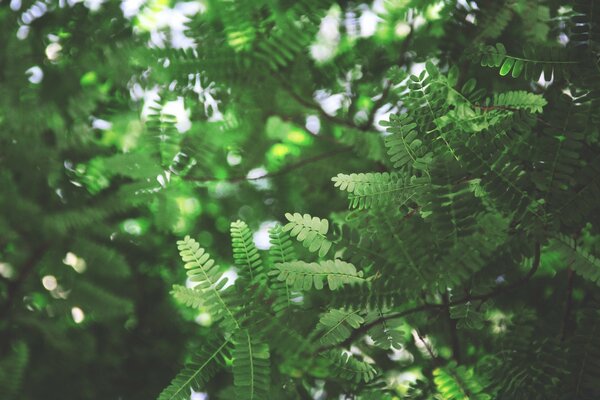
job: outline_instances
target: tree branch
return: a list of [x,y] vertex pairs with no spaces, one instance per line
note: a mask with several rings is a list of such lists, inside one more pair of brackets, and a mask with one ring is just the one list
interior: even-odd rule
[[529,280],[539,268],[541,256],[541,246],[539,242],[535,242],[534,257],[531,268],[526,275],[511,285],[498,288],[487,293],[479,295],[468,295],[463,298],[454,301],[450,301],[446,304],[425,304],[399,312],[389,314],[376,319],[364,325],[353,331],[351,335],[344,341],[336,345],[322,347],[317,350],[317,354],[338,346],[346,347],[350,345],[356,340],[364,335],[370,329],[386,321],[405,317],[412,314],[424,311],[443,310],[452,306],[458,305],[477,300],[485,301],[493,297],[510,292],[518,288]]
[[363,128],[357,125],[351,121],[331,115],[325,112],[322,108],[316,101],[312,100],[308,100],[304,98],[293,90],[293,89],[284,79],[280,79],[282,86],[290,96],[300,104],[306,107],[315,111],[323,118],[331,122],[336,124],[345,126],[353,129],[357,129],[361,130]]
[[195,182],[224,182],[237,183],[245,181],[252,181],[279,176],[283,175],[310,164],[313,163],[348,152],[352,149],[348,147],[345,148],[321,154],[301,160],[297,162],[289,164],[278,171],[268,173],[255,177],[247,177],[247,175],[242,175],[224,179],[213,177],[199,177],[187,176],[183,180]]

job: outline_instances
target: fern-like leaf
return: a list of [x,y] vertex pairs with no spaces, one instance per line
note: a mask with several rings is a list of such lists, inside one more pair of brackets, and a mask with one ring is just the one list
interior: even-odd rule
[[399,329],[401,323],[401,319],[396,319],[386,320],[380,307],[376,306],[376,312],[372,313],[371,319],[381,318],[382,323],[374,326],[373,328],[369,329],[367,333],[373,341],[375,346],[386,350],[392,348],[400,349],[404,341],[404,332]]
[[240,272],[242,276],[248,276],[252,280],[260,274],[263,268],[261,257],[252,239],[252,233],[245,222],[239,220],[231,224],[230,230],[231,234],[233,255],[235,264],[241,268]]
[[334,345],[341,342],[349,337],[353,329],[357,328],[365,321],[359,314],[359,310],[351,311],[340,309],[333,309],[322,315],[316,330],[321,332],[320,342],[324,345]]
[[525,79],[538,80],[543,71],[546,80],[550,80],[553,75],[555,79],[563,75],[568,65],[578,63],[575,61],[569,61],[566,54],[562,48],[554,47],[543,49],[527,49],[525,54],[521,57],[508,55],[505,47],[502,43],[498,43],[494,46],[486,46],[480,49],[481,61],[481,66],[486,66],[495,68],[499,68],[499,74],[504,77],[510,73],[513,78],[517,78],[523,74]]
[[567,256],[564,264],[570,266],[574,271],[585,279],[600,285],[600,259],[581,248],[574,239],[564,235],[560,235],[556,243],[562,250],[566,252]]
[[387,127],[386,131],[391,134],[385,138],[385,144],[388,149],[388,154],[395,169],[402,170],[410,167],[420,170],[424,170],[431,161],[432,157],[431,153],[423,142],[419,137],[417,130],[417,125],[408,114],[391,114],[388,121],[384,121],[380,124]]
[[363,271],[357,271],[355,266],[349,263],[337,259],[325,261],[309,263],[302,261],[296,261],[285,263],[279,263],[274,266],[276,270],[270,271],[270,275],[276,276],[279,281],[286,281],[294,290],[309,290],[313,287],[318,290],[323,289],[325,279],[330,290],[335,290],[346,284],[363,283],[367,281],[363,276]]
[[184,267],[188,270],[187,274],[191,281],[200,283],[194,288],[202,292],[203,296],[206,300],[205,304],[210,314],[217,320],[222,318],[225,324],[224,329],[239,328],[239,324],[224,298],[223,288],[227,282],[227,278],[222,278],[222,274],[218,267],[207,252],[193,239],[187,236],[182,240],[178,241],[177,245],[182,259],[185,263]]
[[157,400],[188,400],[190,397],[191,390],[200,390],[204,384],[212,378],[215,374],[225,363],[224,357],[227,355],[228,346],[230,342],[226,340],[221,343],[212,340],[203,342],[201,351],[197,354],[187,363],[182,371],[174,378],[169,386],[162,391]]
[[233,372],[237,398],[241,400],[260,400],[269,398],[270,378],[269,348],[266,343],[262,343],[255,338],[251,336],[249,332],[245,330],[240,330],[235,336],[235,347],[233,353]]
[[486,400],[491,399],[491,396],[483,392],[483,388],[478,379],[474,376],[473,371],[468,369],[464,366],[457,366],[455,362],[451,362],[450,364],[444,367],[433,370],[435,384],[442,400]]
[[548,102],[540,95],[525,91],[510,91],[505,93],[494,94],[493,101],[494,106],[499,107],[504,107],[512,109],[523,109],[533,113],[541,113],[544,107]]
[[171,294],[177,301],[189,307],[194,308],[199,308],[203,306],[204,300],[201,292],[193,288],[189,288],[184,286],[178,285],[173,285],[173,290],[172,288]]
[[406,179],[401,178],[398,174],[392,173],[371,173],[349,174],[340,174],[332,178],[334,186],[349,193],[350,208],[357,208],[362,209],[376,207],[381,207],[391,203],[406,203],[414,194],[414,189],[422,185],[413,185]]
[[335,375],[336,375],[345,380],[357,382],[371,382],[377,375],[377,371],[372,364],[362,361],[361,361],[354,356],[346,352],[341,352],[338,350],[331,350],[325,355],[332,363],[331,367]]
[[[280,225],[278,225],[269,230],[269,234],[271,246],[269,250],[269,259],[272,265],[289,262],[297,259],[291,238],[288,233],[284,231]],[[292,299],[296,295],[292,291],[289,284],[285,281],[274,280],[271,285],[275,298],[272,308],[278,315],[293,304]]]
[[284,226],[283,230],[287,232],[299,241],[311,252],[318,252],[320,257],[324,257],[331,248],[332,244],[326,237],[329,227],[328,220],[316,217],[312,217],[308,214],[302,215],[298,213],[286,213],[285,216],[289,222]]

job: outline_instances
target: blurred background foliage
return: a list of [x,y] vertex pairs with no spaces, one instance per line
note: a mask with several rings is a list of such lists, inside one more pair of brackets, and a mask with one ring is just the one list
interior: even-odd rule
[[[381,122],[398,109],[402,93],[390,89],[392,84],[424,70],[426,60],[436,59],[441,66],[460,65],[459,87],[472,76],[487,90],[540,90],[549,83],[489,79],[490,71],[470,62],[464,49],[497,40],[518,47],[525,36],[530,44],[541,46],[556,39],[553,30],[559,24],[562,1],[490,1],[378,0],[372,2],[312,0],[295,1],[53,0],[1,0],[0,5],[0,303],[0,399],[154,399],[171,380],[194,349],[201,348],[212,318],[205,310],[193,311],[180,306],[169,295],[172,284],[186,282],[174,242],[187,234],[195,238],[225,265],[231,266],[230,222],[242,218],[255,232],[254,241],[259,249],[268,248],[268,230],[290,210],[340,220],[348,203],[331,184],[331,176],[358,171],[389,171],[392,165],[385,151]],[[398,395],[428,398],[429,386],[407,388],[407,382],[432,371],[425,364],[428,357],[417,338],[410,349],[394,354],[401,365],[417,364],[394,378]],[[536,306],[559,307],[541,294],[550,286],[538,286]],[[231,378],[219,375],[207,387],[214,392]],[[323,392],[317,367],[313,395]],[[551,280],[556,272],[548,267],[542,279]],[[560,256],[547,252],[547,266]],[[575,288],[573,298],[582,300],[584,292]],[[339,387],[329,387],[330,395],[343,393]]]

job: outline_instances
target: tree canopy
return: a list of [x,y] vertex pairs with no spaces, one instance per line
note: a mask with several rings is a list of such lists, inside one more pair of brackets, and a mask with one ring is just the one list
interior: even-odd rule
[[571,400],[600,399],[600,307],[598,300],[600,277],[600,18],[594,1],[526,0],[378,0],[365,2],[320,0],[204,0],[200,1],[0,0],[0,399],[306,399]]

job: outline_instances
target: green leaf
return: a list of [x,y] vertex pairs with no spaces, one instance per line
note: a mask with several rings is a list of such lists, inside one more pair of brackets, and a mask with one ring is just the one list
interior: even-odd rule
[[515,61],[513,58],[507,57],[501,67],[499,73],[502,76],[506,76],[510,71],[513,66]]

